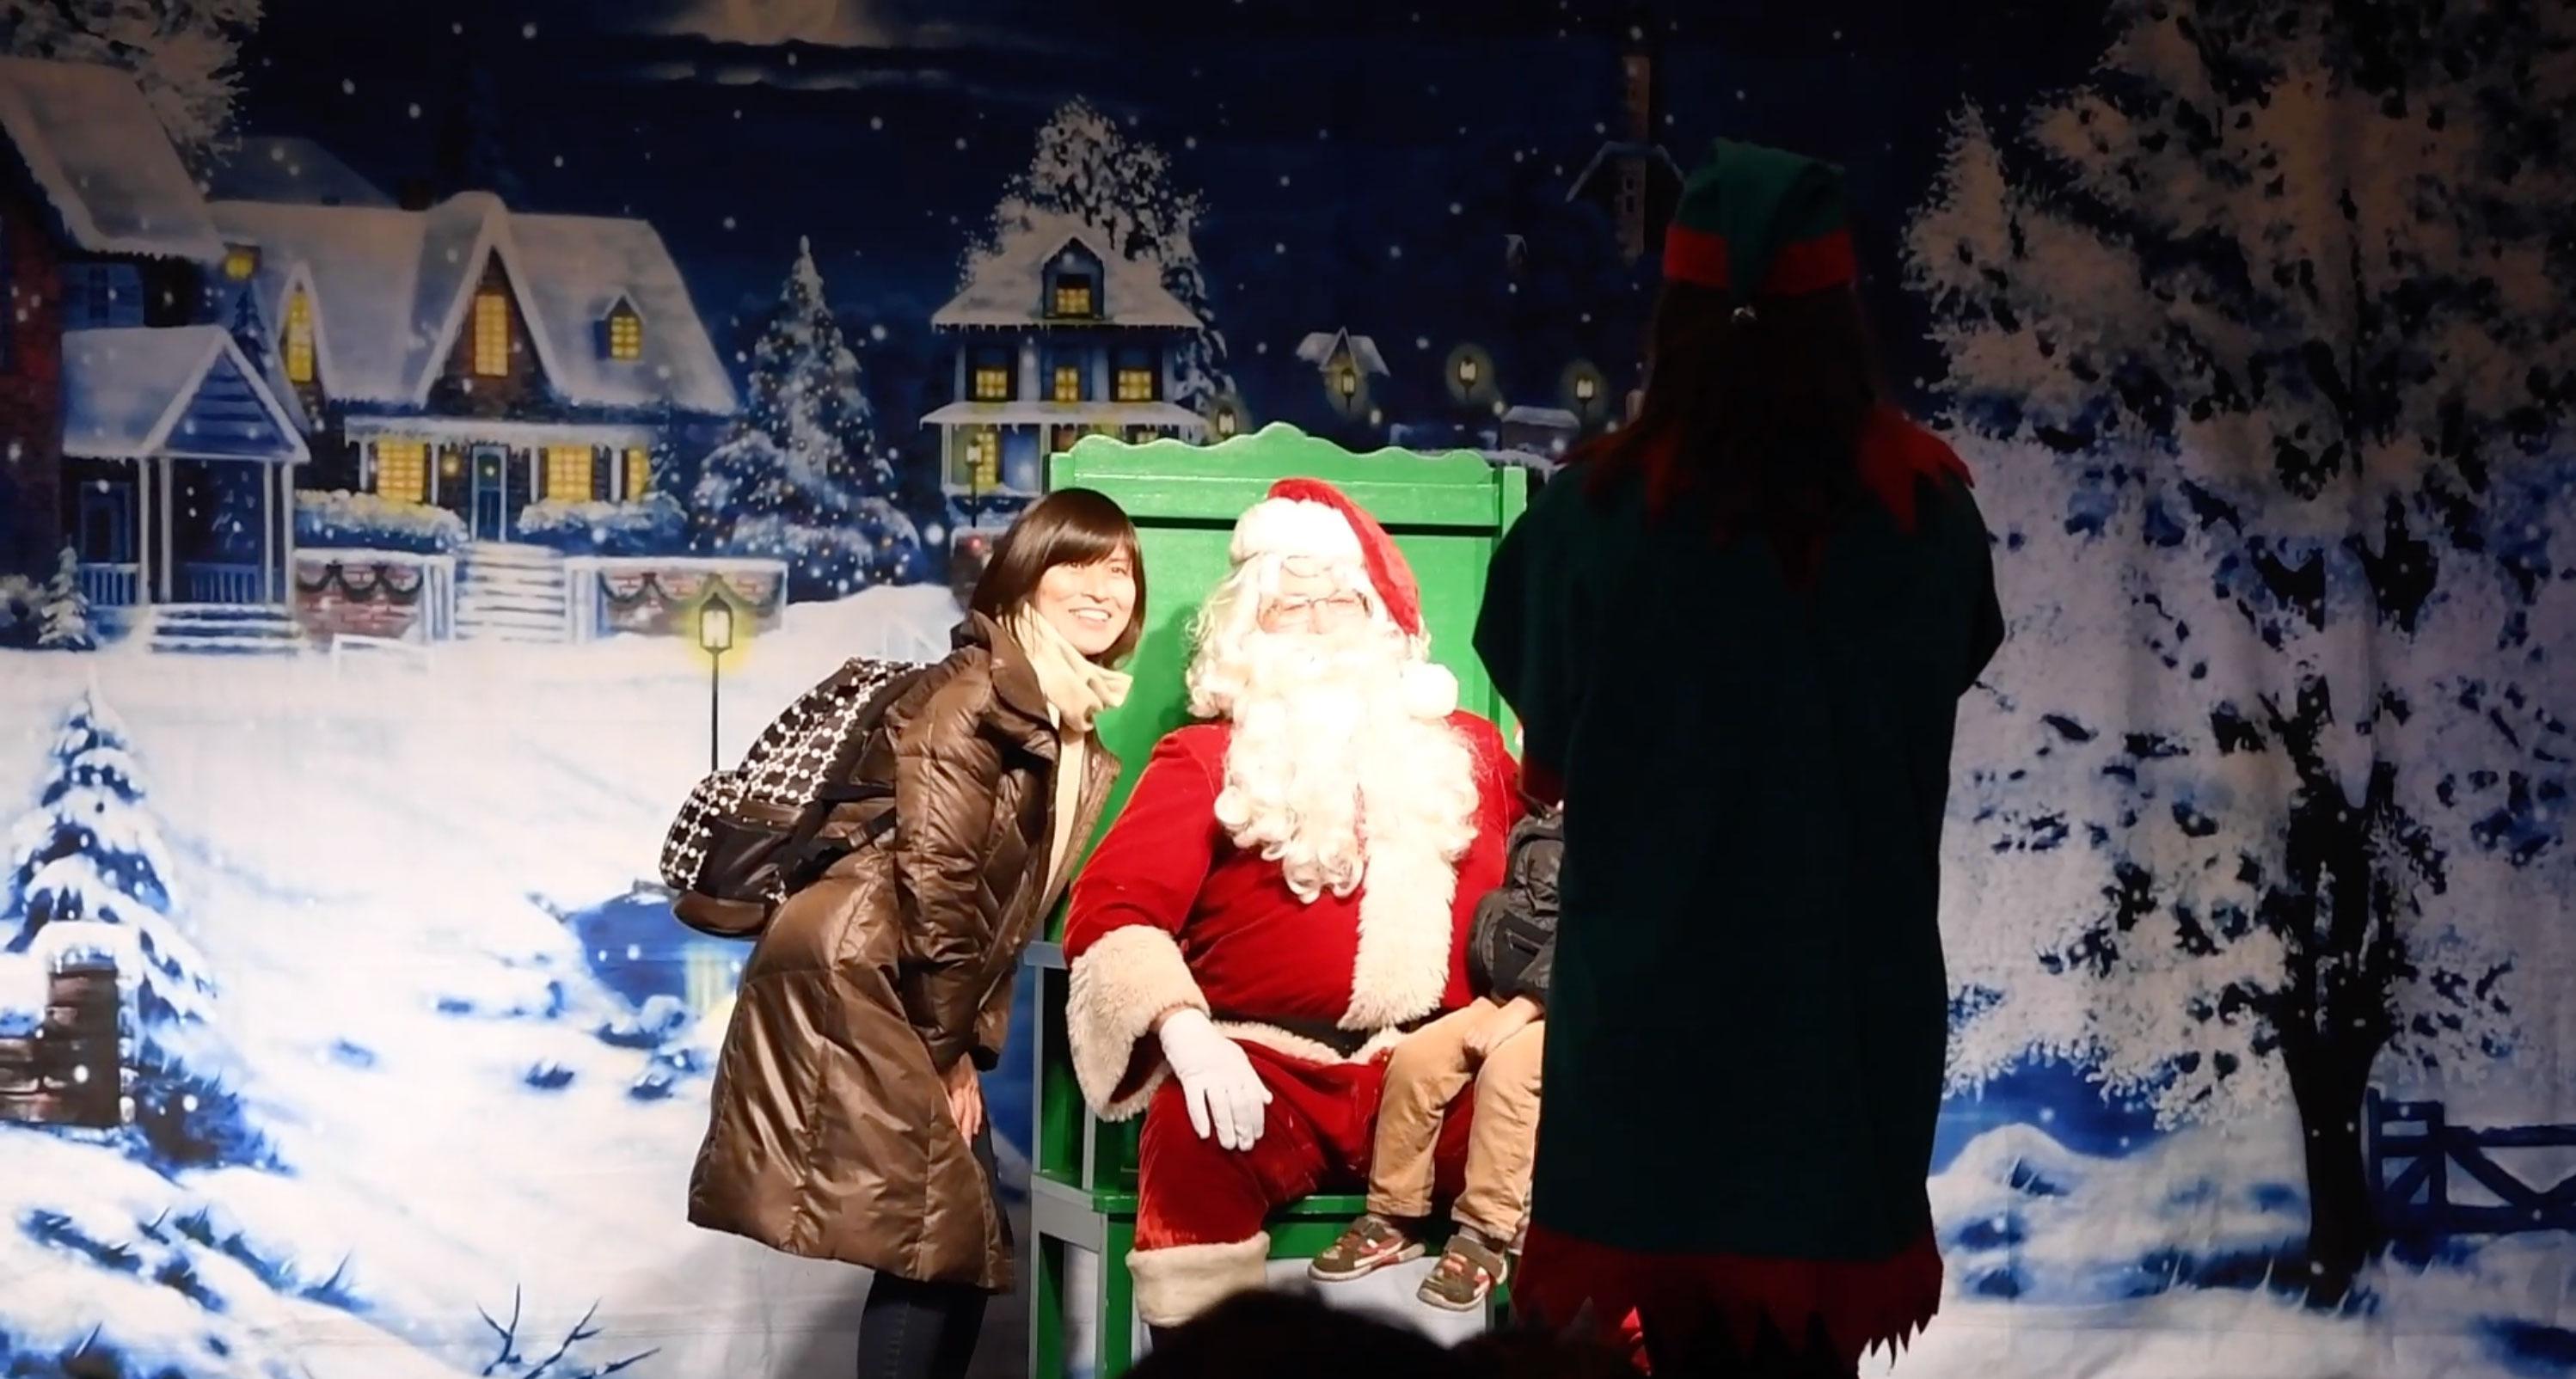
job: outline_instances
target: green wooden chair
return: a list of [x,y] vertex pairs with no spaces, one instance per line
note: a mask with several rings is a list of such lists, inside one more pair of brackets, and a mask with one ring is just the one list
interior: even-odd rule
[[[1100,740],[1127,765],[1106,816],[1112,819],[1156,740],[1187,720],[1183,683],[1189,626],[1203,596],[1227,573],[1231,526],[1278,478],[1310,475],[1339,485],[1393,534],[1417,574],[1433,657],[1457,675],[1462,705],[1511,729],[1504,707],[1472,649],[1471,638],[1492,550],[1526,504],[1526,473],[1493,466],[1472,451],[1435,456],[1392,450],[1358,456],[1280,423],[1209,447],[1165,439],[1136,445],[1094,436],[1051,458],[1047,486],[1096,488],[1119,501],[1139,528],[1150,597],[1143,637],[1130,668],[1137,680],[1128,702],[1099,723]],[[1060,943],[1034,943],[1027,961],[1036,971],[1037,1088],[1032,1181],[1031,1370],[1036,1379],[1067,1375],[1067,1316],[1086,1313],[1097,1344],[1096,1379],[1118,1379],[1133,1360],[1137,1328],[1126,1261],[1137,1220],[1137,1121],[1105,1124],[1092,1117],[1076,1085],[1065,1032],[1066,966]],[[1273,1259],[1305,1259],[1320,1253],[1363,1207],[1362,1195],[1317,1194],[1283,1208],[1269,1223]],[[1097,1255],[1096,1284],[1081,1299],[1067,1296],[1069,1250]]]

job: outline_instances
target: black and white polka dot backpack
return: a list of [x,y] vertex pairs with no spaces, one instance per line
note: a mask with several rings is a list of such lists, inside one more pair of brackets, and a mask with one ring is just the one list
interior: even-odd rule
[[794,702],[765,729],[738,766],[707,775],[693,788],[666,834],[659,863],[664,882],[674,891],[673,914],[692,929],[724,937],[755,937],[780,901],[831,863],[892,825],[891,806],[874,812],[864,830],[827,830],[837,807],[891,798],[892,783],[853,780],[854,769],[887,707],[918,679],[924,665],[855,658]]

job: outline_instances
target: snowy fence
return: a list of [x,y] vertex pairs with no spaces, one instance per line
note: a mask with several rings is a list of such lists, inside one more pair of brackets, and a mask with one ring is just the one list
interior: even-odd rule
[[[2534,1187],[2491,1158],[2490,1150],[2576,1150],[2576,1125],[2536,1125],[2477,1129],[2448,1124],[2444,1103],[2388,1100],[2375,1091],[2368,1096],[2368,1164],[2382,1222],[2394,1234],[2428,1239],[2454,1235],[2576,1230],[2576,1176],[2546,1187]],[[2451,1172],[2455,1168],[2494,1199],[2493,1203],[2454,1201]]]
[[296,619],[312,639],[334,641],[351,634],[370,639],[398,638],[418,642],[442,642],[454,639],[457,602],[456,558],[395,550],[322,548],[297,552],[294,598]]
[[362,663],[389,664],[417,672],[428,669],[430,652],[425,645],[403,639],[342,633],[332,638],[329,651],[331,669],[335,676],[345,674],[347,665],[353,660]]
[[563,561],[571,641],[587,642],[618,634],[693,637],[697,631],[686,615],[703,596],[710,581],[723,579],[738,610],[747,616],[752,631],[769,632],[778,627],[786,602],[787,565],[784,561],[752,558],[572,556]]

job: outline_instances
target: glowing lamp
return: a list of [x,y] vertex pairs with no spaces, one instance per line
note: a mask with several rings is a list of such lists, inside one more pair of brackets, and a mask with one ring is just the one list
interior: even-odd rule
[[734,636],[734,615],[729,603],[720,598],[708,602],[701,611],[698,626],[698,638],[701,649],[718,656],[732,647]]

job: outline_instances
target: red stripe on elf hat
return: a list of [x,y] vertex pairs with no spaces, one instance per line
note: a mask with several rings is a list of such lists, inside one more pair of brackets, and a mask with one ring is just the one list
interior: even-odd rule
[[[1756,295],[1789,296],[1819,291],[1856,281],[1858,273],[1857,257],[1849,231],[1839,229],[1820,236],[1782,246],[1761,284],[1755,289]],[[1727,240],[1719,235],[1675,223],[1667,228],[1663,270],[1665,279],[1720,289],[1731,287]]]
[[1409,637],[1423,636],[1419,587],[1408,563],[1392,538],[1376,520],[1334,485],[1316,478],[1292,477],[1276,481],[1267,493],[1270,499],[1312,503],[1332,509],[1347,523],[1359,541],[1365,572],[1391,620]]

